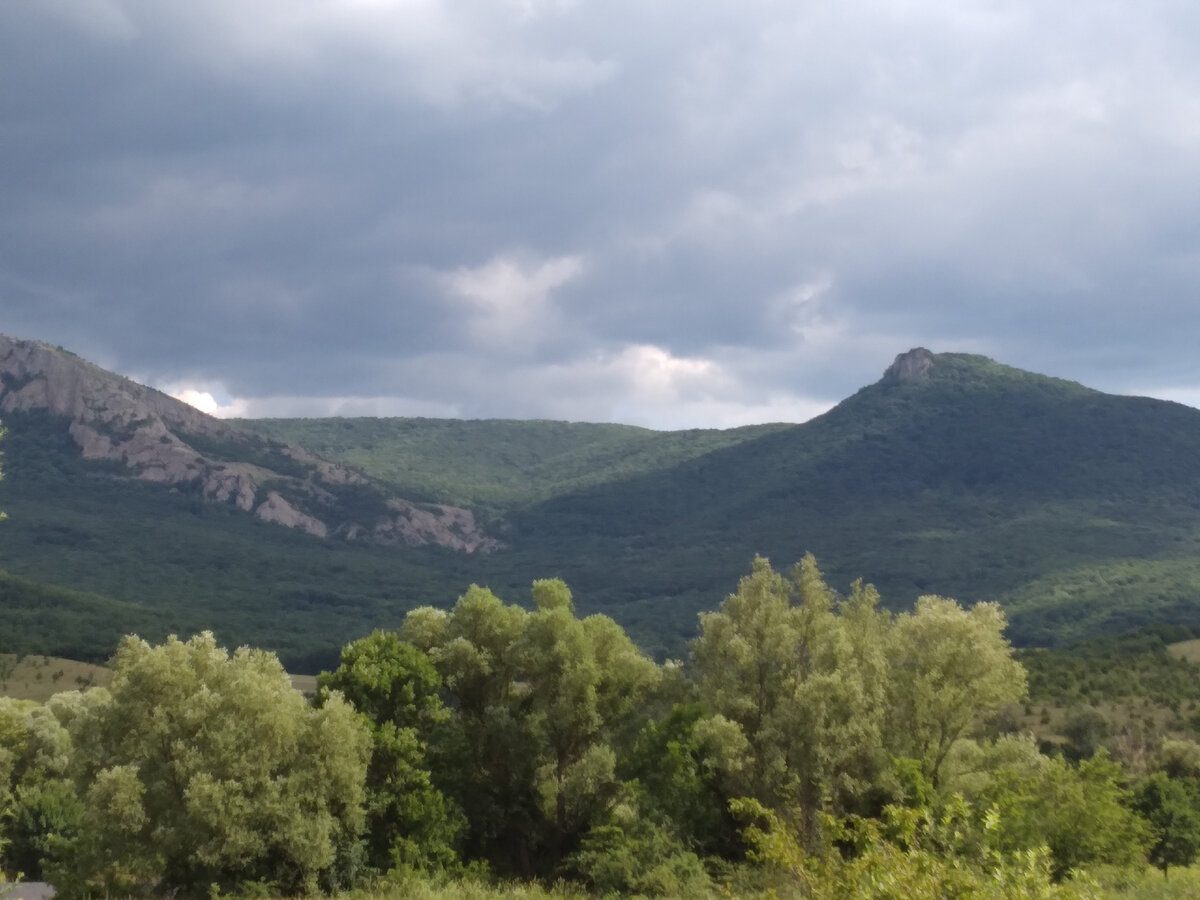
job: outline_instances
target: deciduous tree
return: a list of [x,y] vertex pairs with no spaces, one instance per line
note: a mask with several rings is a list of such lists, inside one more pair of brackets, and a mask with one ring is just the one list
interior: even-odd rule
[[1102,751],[1076,768],[1060,757],[1046,758],[1035,773],[1009,769],[996,772],[989,787],[980,795],[978,808],[991,810],[997,824],[988,836],[995,849],[1010,853],[1045,846],[1049,848],[1056,878],[1062,878],[1074,868],[1101,863],[1122,866],[1143,863],[1152,834],[1145,821],[1130,808],[1130,794],[1123,784],[1122,768]]
[[1170,866],[1190,866],[1200,853],[1200,797],[1195,782],[1174,779],[1161,771],[1153,774],[1137,787],[1134,796],[1134,807],[1150,824],[1153,830],[1153,837],[1149,852],[1150,861],[1161,869],[1165,879]]
[[52,707],[61,706],[61,702],[44,705],[0,697],[0,821],[4,821],[7,841],[3,855],[4,869],[34,879],[41,878],[42,862],[52,842],[74,835],[81,813],[79,801],[68,775],[72,749],[69,733],[56,716]]
[[983,602],[965,610],[952,600],[935,596],[919,597],[913,612],[897,616],[889,643],[889,723],[887,744],[892,755],[920,760],[925,775],[936,787],[943,762],[951,747],[980,716],[1021,698],[1026,691],[1025,671],[1013,657],[1012,648],[1004,636],[1005,618],[998,605]]
[[873,779],[882,761],[881,731],[888,661],[885,652],[887,618],[876,609],[877,597],[873,589],[857,583],[849,599],[842,603],[824,581],[812,555],[804,557],[788,578],[774,571],[766,559],[756,558],[750,572],[716,612],[701,614],[701,634],[693,647],[701,697],[711,710],[736,727],[745,738],[748,759],[726,761],[729,795],[750,797],[776,812],[796,819],[810,845],[817,839],[817,811],[829,801],[842,808]]
[[127,894],[206,893],[212,884],[229,890],[251,881],[267,882],[287,894],[315,888],[321,875],[331,879],[359,839],[369,735],[354,710],[336,695],[316,710],[295,690],[274,654],[243,648],[230,655],[206,632],[185,642],[173,637],[159,647],[130,636],[122,642],[113,661],[114,674],[109,691],[95,690],[70,723],[76,749],[73,767],[84,801],[84,828],[58,855],[58,884],[70,894],[93,890]]
[[379,872],[395,868],[442,869],[457,863],[455,847],[463,815],[433,784],[428,761],[428,741],[439,739],[450,717],[440,698],[441,680],[427,656],[393,632],[378,631],[344,647],[338,669],[320,676],[321,702],[326,702],[330,691],[338,691],[362,714],[372,734],[371,760],[367,772],[367,841],[368,863]]
[[454,762],[443,769],[448,790],[468,815],[471,852],[526,873],[553,868],[618,794],[615,745],[623,735],[632,739],[646,697],[659,677],[656,665],[640,653],[616,623],[603,615],[577,619],[570,591],[562,581],[552,578],[533,583],[534,612],[500,602],[489,590],[472,586],[448,615],[420,609],[410,613],[401,635],[426,651],[443,680],[455,711],[454,727],[448,732],[447,753]]

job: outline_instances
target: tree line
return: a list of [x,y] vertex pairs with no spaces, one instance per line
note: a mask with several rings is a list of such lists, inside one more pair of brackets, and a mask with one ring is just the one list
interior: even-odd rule
[[51,880],[64,896],[195,896],[258,890],[293,895],[336,891],[420,874],[572,881],[597,894],[702,895],[719,883],[804,896],[1089,896],[1088,866],[1186,865],[1200,843],[1200,747],[1177,741],[1165,746],[1153,766],[1135,773],[1103,752],[1079,761],[1043,753],[1031,737],[984,728],[988,716],[1026,696],[1026,674],[1005,637],[1001,609],[927,596],[898,616],[881,608],[876,590],[860,581],[839,596],[808,555],[785,574],[760,558],[716,611],[705,613],[687,662],[655,663],[606,615],[577,616],[569,587],[557,579],[534,581],[529,607],[509,603],[474,585],[449,609],[415,608],[397,631],[377,631],[348,645],[311,699],[295,691],[275,655],[246,647],[229,654],[208,633],[155,646],[130,636],[116,650],[110,687],[56,695],[44,704],[0,699],[0,800],[4,869]]

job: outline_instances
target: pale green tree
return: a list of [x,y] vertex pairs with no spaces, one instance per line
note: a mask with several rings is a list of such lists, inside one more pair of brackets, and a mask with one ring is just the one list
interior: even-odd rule
[[785,578],[773,570],[766,558],[755,558],[751,573],[740,580],[737,591],[728,597],[717,611],[700,614],[701,634],[692,649],[702,698],[709,708],[736,726],[746,742],[747,755],[742,759],[735,758],[736,792],[750,796],[775,809],[785,804],[794,774],[789,772],[787,754],[791,746],[778,721],[790,703],[798,664],[797,649],[799,638],[791,606],[792,589]]
[[527,620],[527,627],[515,650],[522,675],[528,686],[527,709],[546,755],[539,770],[539,791],[545,811],[554,823],[551,853],[561,856],[569,839],[579,834],[617,795],[615,736],[630,719],[630,713],[639,709],[658,678],[658,668],[638,650],[614,621],[602,615],[580,620],[575,616],[571,593],[561,579],[536,580],[532,592],[536,610]]
[[973,804],[989,787],[998,772],[1004,772],[1006,777],[1022,776],[1030,778],[1040,775],[1049,759],[1040,752],[1035,738],[1029,734],[1001,736],[990,740],[960,739],[953,744],[945,759],[939,772],[939,791],[944,796],[958,794]]
[[889,643],[889,723],[887,745],[891,755],[919,760],[924,774],[936,787],[944,760],[953,745],[982,716],[1024,696],[1026,688],[1025,669],[1014,659],[1011,645],[1004,636],[1005,618],[997,604],[980,603],[967,610],[952,600],[935,596],[919,597],[914,610],[896,617]]
[[42,861],[51,843],[75,833],[80,817],[80,803],[68,775],[72,746],[69,733],[56,716],[51,705],[0,697],[0,817],[5,822],[7,842],[3,855],[3,869],[34,879],[41,878]]
[[[745,759],[726,760],[727,790],[731,796],[746,796],[795,822],[809,845],[817,839],[818,811],[825,806],[844,807],[875,778],[882,763],[881,732],[888,662],[885,650],[888,617],[876,609],[878,598],[873,589],[856,583],[850,597],[841,602],[824,581],[812,555],[804,557],[788,578],[774,571],[766,559],[759,558],[719,610],[701,615],[701,634],[692,648],[702,699],[719,718],[735,727],[745,741]],[[739,742],[726,736],[721,745],[735,748]]]
[[133,637],[123,640],[113,661],[114,676],[108,692],[90,692],[90,700],[75,711],[69,724],[75,744],[74,771],[84,802],[84,825],[77,837],[58,851],[56,884],[67,894],[101,891],[129,895],[203,894],[213,885],[231,890],[249,882],[265,882],[286,893],[315,889],[324,877],[328,886],[354,851],[363,822],[364,779],[370,738],[357,713],[336,695],[316,710],[295,690],[274,654],[243,648],[230,655],[207,632],[184,642],[173,637],[158,647]]

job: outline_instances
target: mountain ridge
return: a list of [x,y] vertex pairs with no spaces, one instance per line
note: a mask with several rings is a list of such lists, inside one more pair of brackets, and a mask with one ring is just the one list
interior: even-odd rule
[[[231,643],[247,641],[274,648],[298,668],[331,658],[342,641],[396,621],[415,604],[449,605],[470,583],[487,584],[508,600],[524,597],[534,578],[560,576],[572,586],[580,612],[612,614],[652,653],[675,656],[694,632],[697,612],[715,607],[757,553],[785,564],[813,551],[831,583],[844,591],[857,577],[876,584],[890,609],[902,610],[925,592],[1005,604],[1017,643],[1052,644],[1146,624],[1191,622],[1200,616],[1200,412],[1168,401],[1112,396],[1072,382],[1005,366],[985,357],[914,349],[899,355],[881,376],[810,422],[721,431],[667,432],[585,423],[380,419],[257,420],[172,426],[169,409],[163,427],[210,463],[233,451],[223,427],[235,428],[258,457],[235,460],[276,471],[302,452],[359,474],[370,486],[342,485],[338,498],[370,519],[386,495],[416,497],[415,503],[484,510],[487,533],[505,542],[491,553],[467,553],[436,545],[382,547],[273,527],[230,504],[207,501],[196,482],[170,484],[133,479],[124,459],[83,459],[62,418],[28,400],[50,395],[10,377],[0,401],[10,432],[0,506],[14,514],[0,548],[0,565],[15,575],[89,593],[93,618],[107,596],[127,630],[187,630],[214,626]],[[21,588],[29,635],[42,619],[28,590]],[[59,598],[59,623],[69,629],[71,600]],[[4,406],[12,386],[23,401]]]
[[318,537],[340,536],[380,543],[437,544],[466,552],[493,552],[500,542],[482,533],[469,510],[443,505],[423,508],[398,497],[380,496],[380,514],[370,523],[336,519],[338,488],[372,488],[372,480],[343,465],[319,458],[300,447],[280,442],[265,445],[253,435],[206,414],[162,392],[104,370],[70,352],[32,341],[19,341],[0,334],[0,413],[44,411],[70,420],[68,431],[85,459],[110,461],[123,465],[135,479],[174,486],[190,485],[209,501],[230,504],[267,522],[300,530]]

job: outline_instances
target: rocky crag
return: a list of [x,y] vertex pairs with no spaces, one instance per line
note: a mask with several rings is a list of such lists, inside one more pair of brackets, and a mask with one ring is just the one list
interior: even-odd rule
[[337,538],[389,545],[437,545],[468,553],[494,551],[502,545],[483,531],[470,510],[442,505],[418,504],[393,496],[382,486],[350,468],[317,457],[301,448],[242,430],[160,392],[100,368],[67,351],[37,342],[16,340],[0,334],[0,414],[45,411],[64,420],[64,425],[85,459],[118,461],[132,478],[174,486],[187,486],[213,502],[230,504],[265,521],[300,530],[321,538]]

